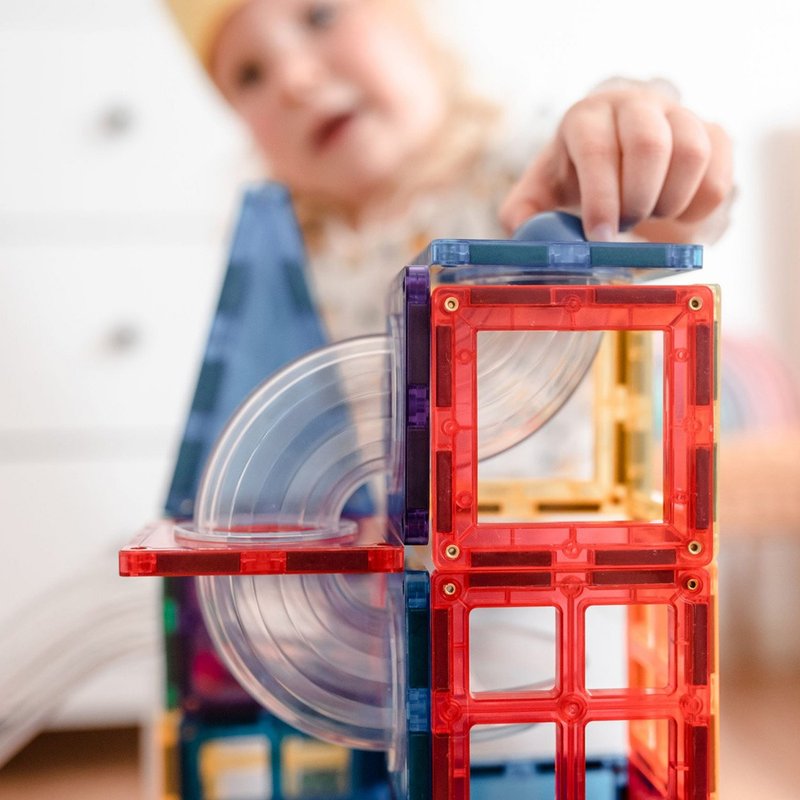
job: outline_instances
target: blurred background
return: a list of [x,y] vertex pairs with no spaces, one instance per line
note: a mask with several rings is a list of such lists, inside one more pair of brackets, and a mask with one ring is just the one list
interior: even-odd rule
[[[15,713],[30,720],[25,730],[0,727],[0,751],[18,750],[40,727],[55,730],[0,770],[0,798],[44,796],[54,746],[68,771],[98,745],[75,731],[109,730],[93,770],[103,772],[118,763],[116,797],[144,797],[132,729],[149,723],[159,701],[158,588],[154,581],[131,581],[113,608],[104,602],[103,586],[115,580],[116,551],[143,523],[159,515],[225,261],[227,239],[242,183],[259,175],[258,160],[242,129],[214,94],[157,0],[4,0],[0,1],[0,484],[4,531],[0,564],[0,679],[17,688]],[[728,232],[705,252],[705,281],[722,284],[725,334],[722,464],[721,581],[723,797],[793,798],[790,743],[800,736],[800,637],[795,616],[800,608],[800,430],[797,382],[800,372],[800,64],[800,4],[769,0],[735,9],[719,0],[654,4],[624,0],[547,4],[516,0],[428,0],[432,23],[460,51],[478,89],[504,103],[516,127],[541,141],[569,105],[606,77],[666,78],[678,86],[687,105],[727,128],[735,143],[738,194]],[[86,615],[86,596],[94,598],[94,614]],[[71,791],[62,774],[59,798]],[[92,797],[86,786],[74,796]]]

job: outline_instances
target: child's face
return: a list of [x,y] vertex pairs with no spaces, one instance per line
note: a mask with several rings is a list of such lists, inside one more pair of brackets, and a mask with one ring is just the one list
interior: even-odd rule
[[212,77],[251,130],[277,178],[297,190],[355,206],[400,180],[404,164],[429,145],[444,122],[443,89],[430,55],[408,19],[381,0],[251,0],[228,19],[215,44],[211,68]]

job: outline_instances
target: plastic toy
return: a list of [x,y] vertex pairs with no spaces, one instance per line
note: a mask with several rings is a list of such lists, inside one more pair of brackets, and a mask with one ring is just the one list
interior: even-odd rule
[[[439,240],[399,275],[390,298],[389,335],[368,337],[317,349],[276,373],[251,394],[226,425],[206,464],[191,520],[152,525],[119,555],[122,575],[198,576],[200,606],[212,637],[235,678],[267,709],[306,733],[346,746],[387,752],[393,797],[445,800],[497,796],[498,790],[531,796],[695,800],[716,798],[717,679],[716,675],[714,458],[716,411],[716,294],[710,287],[627,283],[699,269],[702,251],[695,246],[585,243],[562,226],[552,241]],[[583,427],[594,440],[587,452],[541,476],[541,460],[518,450],[541,439],[562,414],[566,417],[543,461],[569,448],[571,434]],[[626,643],[597,635],[597,619],[608,613],[625,616]],[[627,661],[627,671],[596,671],[614,645]],[[574,418],[570,408],[582,394],[593,411]],[[516,477],[491,478],[499,458]],[[534,237],[554,220],[534,222]],[[380,483],[389,484],[383,509]]]
[[[262,797],[266,785],[273,800],[294,797],[372,797],[371,789],[385,784],[385,763],[380,752],[343,751],[341,747],[315,742],[268,714],[240,685],[218,657],[204,624],[194,578],[172,577],[164,581],[164,624],[167,676],[165,696],[168,712],[163,722],[164,798],[188,800]],[[313,309],[304,278],[304,252],[287,193],[278,185],[265,185],[246,194],[232,246],[165,508],[167,516],[179,520],[191,518],[202,467],[225,423],[245,397],[272,372],[307,351],[324,345],[324,335]],[[341,769],[325,786],[316,770],[297,767],[308,764],[311,753],[317,762],[326,751],[325,762],[337,761]],[[271,333],[276,329],[286,334],[276,339]]]

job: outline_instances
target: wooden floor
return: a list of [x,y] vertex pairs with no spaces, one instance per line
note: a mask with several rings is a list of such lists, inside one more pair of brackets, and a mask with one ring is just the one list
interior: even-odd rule
[[[721,800],[797,800],[800,796],[798,745],[800,741],[800,677],[799,673],[754,684],[745,680],[722,682]],[[139,772],[139,733],[133,729],[89,732],[55,732],[42,735],[0,771],[0,800],[147,800]]]
[[119,800],[145,800],[139,772],[139,732],[134,729],[70,732],[66,731],[50,732],[40,736],[30,744],[0,771],[0,800]]

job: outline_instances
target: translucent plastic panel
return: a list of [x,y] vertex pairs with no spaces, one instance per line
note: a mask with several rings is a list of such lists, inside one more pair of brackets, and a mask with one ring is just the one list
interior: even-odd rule
[[[327,539],[353,534],[354,527],[340,521],[341,511],[359,487],[388,468],[391,424],[391,341],[385,336],[359,338],[315,351],[275,375],[252,394],[227,425],[207,465],[198,494],[194,527],[187,533],[201,539],[264,541]],[[362,493],[360,513],[374,513],[373,499]]]
[[602,336],[602,332],[542,331],[513,331],[483,331],[478,333],[477,369],[478,373],[478,459],[484,459],[501,452],[525,439],[547,422],[567,400],[584,377],[594,358]]
[[641,282],[676,274],[688,274],[702,267],[702,247],[695,245],[650,244],[547,241],[527,241],[442,239],[432,241],[426,250],[416,259],[416,263],[429,265],[442,271],[437,277],[441,283],[546,283],[552,284]]
[[[478,465],[478,482],[502,480],[506,485],[512,480],[525,482],[528,487],[534,481],[580,482],[586,484],[594,478],[595,452],[595,435],[593,415],[594,388],[591,369],[562,407],[547,424],[536,433],[496,456],[481,461]],[[531,503],[531,508],[517,509],[502,508],[512,519],[545,513]],[[502,509],[495,509],[481,496],[478,510],[479,516],[497,514]],[[479,383],[479,397],[483,393]],[[533,496],[529,487],[527,493]],[[482,431],[479,425],[479,438]]]
[[402,735],[399,704],[404,697],[401,664],[404,657],[402,575],[363,574],[359,575],[324,574],[320,575],[242,576],[204,577],[197,579],[205,620],[220,653],[238,680],[264,706],[300,730],[320,738],[357,748],[395,750],[395,737]]

